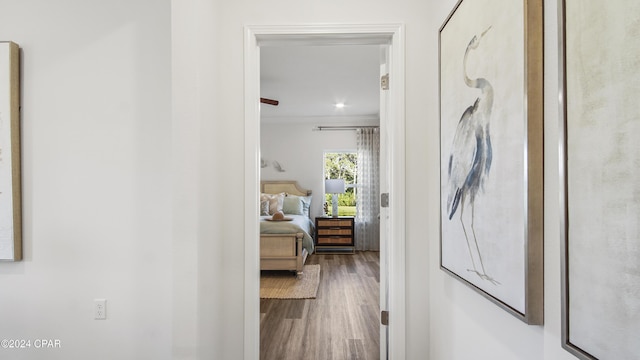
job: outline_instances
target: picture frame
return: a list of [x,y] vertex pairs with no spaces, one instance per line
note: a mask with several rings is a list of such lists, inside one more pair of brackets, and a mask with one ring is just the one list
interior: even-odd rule
[[439,30],[441,202],[440,241],[440,268],[527,324],[543,325],[543,65],[543,0],[459,0]]
[[578,0],[560,0],[558,4],[559,23],[560,131],[559,153],[561,194],[560,199],[562,239],[561,243],[562,347],[579,359],[588,360],[627,359],[636,358],[640,352],[640,231],[638,223],[640,208],[640,186],[637,179],[640,174],[640,143],[636,140],[640,133],[636,101],[640,77],[637,56],[640,51],[640,40],[636,37],[640,29],[640,4],[633,1],[607,2],[586,2]]
[[0,42],[0,261],[15,261],[22,260],[21,174],[20,147],[20,63],[19,46],[12,42]]

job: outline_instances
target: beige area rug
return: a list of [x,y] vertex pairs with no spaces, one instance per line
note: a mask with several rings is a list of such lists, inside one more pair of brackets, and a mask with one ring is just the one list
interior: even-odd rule
[[260,298],[291,299],[308,299],[315,298],[317,293],[320,277],[320,265],[305,265],[303,269],[303,273],[299,279],[289,271],[262,271],[260,281]]

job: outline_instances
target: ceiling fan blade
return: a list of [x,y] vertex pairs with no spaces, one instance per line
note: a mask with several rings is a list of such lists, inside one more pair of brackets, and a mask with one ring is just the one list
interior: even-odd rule
[[261,96],[260,101],[260,102],[266,104],[276,106],[278,106],[279,102],[279,101],[271,99],[263,98]]

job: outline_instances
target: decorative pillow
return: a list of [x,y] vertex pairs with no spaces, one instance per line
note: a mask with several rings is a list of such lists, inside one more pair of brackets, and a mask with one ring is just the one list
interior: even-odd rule
[[279,211],[282,211],[285,194],[284,193],[274,194],[270,194],[262,193],[260,199],[261,203],[263,201],[268,201],[269,205],[269,215],[271,215]]
[[269,212],[269,201],[264,200],[266,201],[260,201],[260,216],[266,216],[270,215]]
[[283,207],[283,211],[285,214],[302,215],[304,214],[303,209],[303,203],[301,198],[297,196],[288,195],[284,198]]
[[308,217],[310,217],[310,208],[312,197],[310,194],[309,196],[305,196],[301,197],[303,204],[303,214]]
[[299,196],[295,195],[287,194],[285,200],[287,203],[285,213],[292,214],[310,216],[310,207],[312,196]]

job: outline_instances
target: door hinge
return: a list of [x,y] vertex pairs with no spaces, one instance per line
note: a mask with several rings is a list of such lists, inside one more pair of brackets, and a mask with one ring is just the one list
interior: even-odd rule
[[381,193],[381,197],[380,201],[381,205],[380,206],[384,208],[390,207],[389,206],[389,193]]
[[382,311],[381,312],[381,324],[387,326],[389,325],[389,312],[384,310]]
[[381,76],[381,86],[382,90],[388,90],[389,88],[389,74],[384,74],[386,75]]

